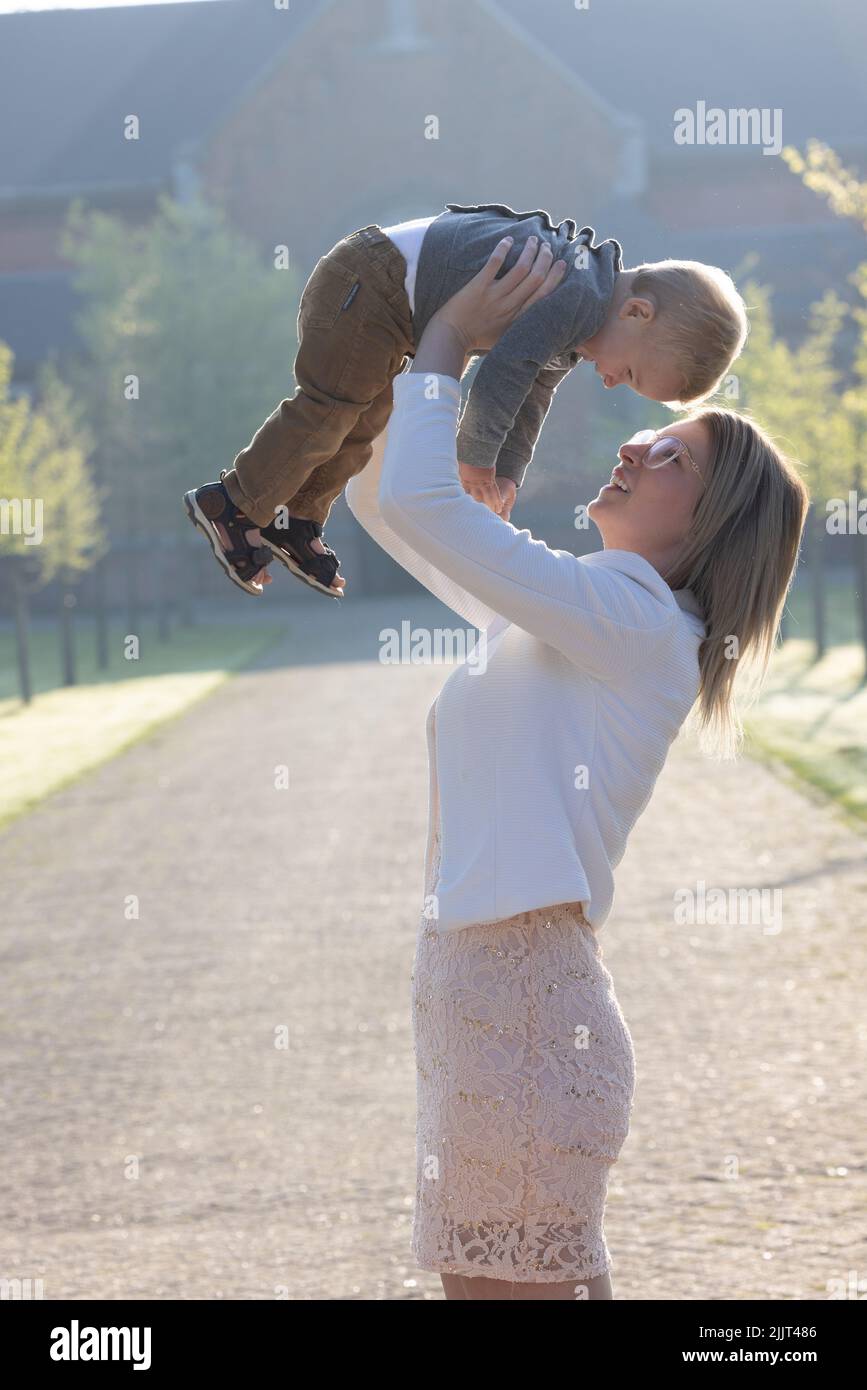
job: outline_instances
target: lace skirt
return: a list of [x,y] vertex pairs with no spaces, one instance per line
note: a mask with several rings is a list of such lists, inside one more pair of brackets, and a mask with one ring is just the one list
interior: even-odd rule
[[420,1269],[521,1282],[587,1281],[613,1265],[602,1223],[609,1175],[628,1133],[635,1081],[634,1048],[595,934],[576,904],[565,904],[441,935],[425,916],[420,919],[412,979],[412,1004],[417,1072],[417,1183],[411,1250]]

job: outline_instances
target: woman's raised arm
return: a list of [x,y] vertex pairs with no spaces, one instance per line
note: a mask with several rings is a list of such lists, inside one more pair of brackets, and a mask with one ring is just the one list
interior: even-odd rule
[[444,374],[411,372],[394,379],[395,404],[383,459],[378,508],[391,533],[460,589],[481,604],[545,642],[597,677],[615,680],[652,656],[659,637],[677,622],[678,609],[667,584],[647,560],[631,552],[608,550],[582,560],[568,551],[553,550],[467,495],[459,482],[456,454],[456,426],[461,397],[458,379]]
[[[388,434],[385,430],[373,443],[373,454],[367,465],[350,479],[345,490],[347,505],[360,524],[387,553],[425,587],[470,625],[486,631],[506,624],[492,608],[461,587],[455,578],[439,570],[386,523],[381,513],[378,498],[383,460]],[[473,503],[481,510],[486,510],[481,503]]]

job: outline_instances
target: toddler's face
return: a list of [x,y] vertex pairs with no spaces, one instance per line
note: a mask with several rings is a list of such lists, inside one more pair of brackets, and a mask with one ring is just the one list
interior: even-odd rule
[[646,299],[628,298],[615,316],[610,316],[598,333],[577,346],[586,361],[592,362],[607,389],[626,384],[638,394],[655,401],[674,401],[679,398],[682,387],[681,374],[659,343],[653,305]]

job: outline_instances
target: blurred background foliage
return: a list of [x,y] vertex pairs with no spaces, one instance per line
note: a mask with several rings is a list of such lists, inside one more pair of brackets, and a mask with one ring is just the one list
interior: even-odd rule
[[[183,673],[231,669],[309,596],[301,584],[272,585],[267,614],[243,608],[188,524],[179,499],[189,485],[219,476],[282,397],[292,394],[298,298],[316,257],[355,226],[438,211],[446,200],[544,207],[623,240],[626,266],[670,254],[717,261],[733,274],[750,309],[750,338],[717,403],[752,414],[799,464],[814,499],[803,554],[766,692],[747,723],[755,750],[785,761],[858,815],[866,815],[867,500],[863,460],[867,422],[867,197],[852,38],[860,24],[858,7],[833,0],[834,25],[823,29],[812,6],[772,4],[736,37],[727,22],[709,45],[710,19],[675,0],[663,15],[635,7],[632,36],[648,57],[627,87],[617,81],[617,17],[592,9],[578,19],[546,0],[531,13],[509,2],[427,8],[384,0],[299,4],[280,16],[248,0],[117,10],[112,30],[92,15],[3,16],[0,79],[21,84],[29,45],[43,56],[45,97],[28,101],[22,136],[6,136],[11,191],[0,246],[0,499],[43,498],[45,540],[33,546],[8,523],[0,536],[0,712],[12,719],[53,691]],[[677,423],[669,411],[626,390],[606,393],[591,372],[577,370],[559,389],[512,519],[556,547],[585,552],[599,539],[575,518],[609,473],[617,448],[636,428]],[[785,51],[766,87],[801,142],[766,160],[758,150],[673,149],[670,116],[690,96],[736,102],[774,44]],[[413,583],[362,535],[340,500],[328,528],[357,596],[395,591]],[[141,139],[119,150],[117,128],[89,114],[80,85],[111,84],[144,112]],[[650,77],[678,34],[678,83]],[[148,632],[144,665],[122,660],[123,638]],[[798,76],[810,60],[827,96],[818,104]],[[835,121],[840,148],[814,137],[812,122]],[[51,130],[51,100],[71,111],[70,131]],[[845,531],[830,527],[831,509],[853,497]],[[437,140],[425,143],[419,130],[439,110]],[[171,177],[157,177],[156,150],[170,162]],[[488,58],[482,69],[472,57],[483,34]]]

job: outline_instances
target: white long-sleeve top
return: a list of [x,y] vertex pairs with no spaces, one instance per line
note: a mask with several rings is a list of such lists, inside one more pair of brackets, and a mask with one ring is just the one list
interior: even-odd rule
[[483,669],[473,670],[479,651],[453,670],[428,713],[429,799],[428,864],[437,816],[442,848],[430,923],[442,932],[500,920],[523,911],[566,902],[582,901],[587,921],[598,930],[613,904],[613,871],[622,857],[630,830],[645,807],[673,740],[698,695],[697,652],[706,629],[691,590],[672,591],[650,563],[633,552],[609,549],[581,557],[550,547],[501,518],[465,493],[458,474],[455,436],[462,393],[455,377],[408,371],[394,379],[394,407],[388,430],[376,442],[372,459],[346,486],[347,504],[360,523],[393,558],[466,621],[484,632]]
[[435,219],[437,215],[415,219],[382,229],[403,255],[406,263],[404,283],[411,311],[415,312],[415,284],[418,265],[422,245],[427,229]]

